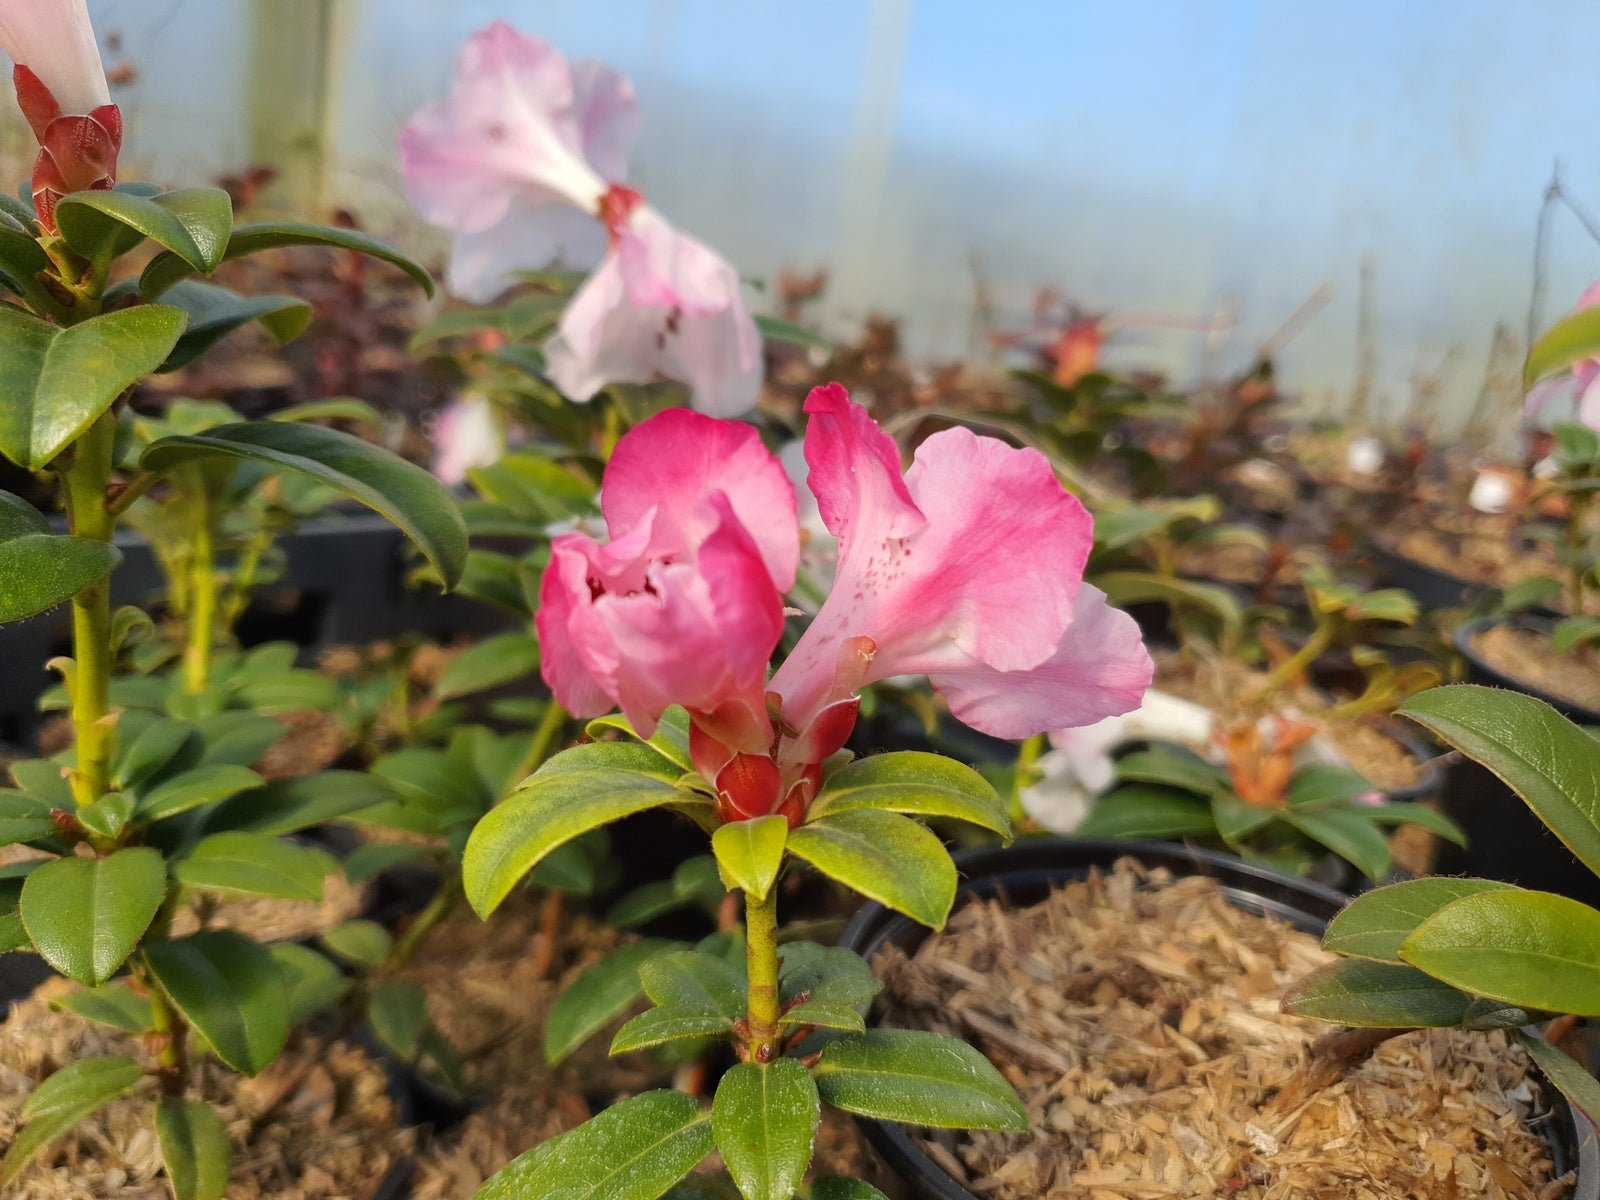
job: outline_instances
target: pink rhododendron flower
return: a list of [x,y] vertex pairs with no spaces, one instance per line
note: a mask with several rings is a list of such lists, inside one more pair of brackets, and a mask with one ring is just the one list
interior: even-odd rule
[[400,165],[408,197],[424,218],[456,234],[447,279],[452,290],[470,301],[488,302],[514,282],[515,271],[541,268],[560,258],[578,266],[598,260],[606,243],[599,207],[609,185],[623,181],[638,123],[632,82],[599,62],[569,62],[550,45],[498,21],[468,39],[458,58],[450,96],[418,111],[402,130],[399,141]]
[[956,428],[928,438],[903,476],[894,443],[838,385],[815,389],[806,403],[808,480],[825,525],[840,541],[834,587],[789,657],[767,682],[767,662],[781,635],[782,593],[794,582],[798,537],[793,487],[749,427],[675,410],[647,420],[622,439],[605,475],[601,501],[612,541],[604,546],[579,533],[555,540],[538,619],[545,677],[560,701],[578,716],[594,716],[617,706],[647,736],[667,706],[680,703],[692,717],[690,751],[698,772],[716,788],[723,821],[781,812],[797,824],[820,784],[822,765],[850,736],[865,684],[899,674],[927,674],[961,720],[984,732],[1011,738],[1086,725],[1137,707],[1153,671],[1133,621],[1080,581],[1092,536],[1090,516],[1062,487],[1043,456]]
[[689,384],[696,409],[731,417],[752,408],[758,399],[763,372],[760,335],[741,295],[737,272],[714,251],[676,230],[650,208],[639,206],[615,223],[613,249],[568,305],[546,350],[550,377],[571,400],[586,401],[608,383],[645,383],[659,375]]
[[42,230],[55,233],[54,208],[61,196],[80,190],[107,190],[113,187],[122,137],[121,114],[110,95],[85,0],[0,0],[0,47],[14,62],[13,80],[20,107],[41,147],[32,174],[32,197]]
[[[1566,372],[1536,384],[1528,393],[1524,405],[1524,416],[1532,419],[1540,416],[1549,408],[1562,401],[1576,404],[1575,418],[1590,429],[1600,430],[1600,356],[1578,361]],[[1600,303],[1600,281],[1585,289],[1572,311],[1577,312]]]
[[492,404],[483,396],[465,395],[453,402],[438,414],[433,427],[433,440],[437,451],[432,472],[445,484],[455,486],[465,481],[470,469],[492,465],[504,454],[504,438]]

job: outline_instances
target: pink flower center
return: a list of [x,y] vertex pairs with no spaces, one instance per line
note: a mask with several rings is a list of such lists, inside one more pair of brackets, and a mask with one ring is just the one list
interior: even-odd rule
[[607,229],[611,244],[615,246],[619,241],[623,229],[643,202],[643,197],[638,191],[613,182],[599,200],[599,217]]

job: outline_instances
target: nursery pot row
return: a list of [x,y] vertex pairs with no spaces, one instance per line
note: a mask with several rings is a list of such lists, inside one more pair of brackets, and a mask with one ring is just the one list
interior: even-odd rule
[[[1176,876],[1204,875],[1216,880],[1228,902],[1246,911],[1276,918],[1304,932],[1319,935],[1348,898],[1322,885],[1255,867],[1229,856],[1167,843],[1072,839],[1026,841],[1008,850],[982,849],[955,857],[962,876],[956,903],[998,897],[1011,906],[1025,906],[1044,900],[1053,890],[1096,871],[1108,871],[1117,860],[1131,855],[1148,867],[1165,867]],[[1577,1182],[1571,1200],[1600,1200],[1600,1148],[1593,1126],[1576,1118],[1556,1089],[1546,1083],[1541,1089],[1550,1109],[1537,1120],[1548,1140],[1557,1177],[1576,1168]],[[923,1200],[980,1200],[929,1156],[902,1126],[868,1119],[858,1120],[869,1142]],[[926,928],[873,902],[859,910],[841,936],[841,943],[871,961],[878,952],[892,945],[910,954],[931,934]]]

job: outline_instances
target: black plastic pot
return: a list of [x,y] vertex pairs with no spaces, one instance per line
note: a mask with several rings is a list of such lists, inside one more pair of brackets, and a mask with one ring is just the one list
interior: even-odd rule
[[[1461,754],[1450,755],[1440,793],[1441,808],[1460,825],[1468,838],[1465,849],[1441,842],[1437,867],[1440,872],[1476,875],[1566,895],[1592,905],[1600,905],[1600,880],[1566,848],[1507,785],[1485,768]],[[1455,647],[1468,664],[1467,681],[1505,688],[1545,701],[1579,724],[1600,727],[1600,712],[1548,694],[1490,667],[1472,647],[1472,639],[1483,630],[1509,619],[1524,628],[1548,632],[1553,622],[1524,615],[1516,618],[1487,618],[1462,624],[1455,636]]]
[[1370,553],[1376,581],[1380,586],[1400,588],[1412,594],[1425,609],[1441,609],[1469,607],[1489,590],[1488,585],[1456,576],[1447,572],[1402,555],[1376,543]]
[[[1248,865],[1233,857],[1167,843],[1063,839],[1022,842],[1008,850],[986,849],[956,856],[963,878],[957,894],[957,906],[973,898],[1001,897],[1018,906],[1039,902],[1060,885],[1110,867],[1118,858],[1133,856],[1149,867],[1164,867],[1181,876],[1202,875],[1215,878],[1229,902],[1249,912],[1272,916],[1308,933],[1319,934],[1348,898],[1328,887]],[[1591,1125],[1575,1121],[1570,1110],[1553,1088],[1545,1089],[1551,1101],[1549,1112],[1530,1121],[1550,1142],[1557,1176],[1576,1167],[1579,1180],[1570,1200],[1600,1200],[1600,1146]],[[881,1157],[925,1200],[979,1200],[974,1194],[935,1163],[900,1125],[859,1118],[858,1124]],[[909,953],[931,934],[927,929],[873,902],[858,910],[839,941],[868,959],[892,943]]]

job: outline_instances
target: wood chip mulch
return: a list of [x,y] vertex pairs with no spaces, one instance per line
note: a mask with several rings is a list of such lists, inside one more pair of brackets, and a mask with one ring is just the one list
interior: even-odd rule
[[1444,1030],[1407,1034],[1384,1043],[1367,1063],[1279,1117],[1266,1106],[1304,1060],[1307,1046],[1330,1027],[1280,1013],[1285,987],[1328,959],[1314,937],[1231,906],[1213,880],[1178,878],[1124,860],[1108,875],[1069,884],[1035,907],[1016,910],[988,900],[969,904],[910,958],[892,948],[878,958],[886,1023],[956,1033],[980,1047],[1018,1088],[1030,1113],[1032,1135],[931,1132],[919,1135],[929,1155],[984,1200],[1120,1200],[1226,1196],[1249,1200],[1466,1200],[1552,1200],[1569,1194],[1565,1182],[1552,1185],[1549,1146],[1523,1123],[1538,1101],[1525,1058],[1500,1035]]

